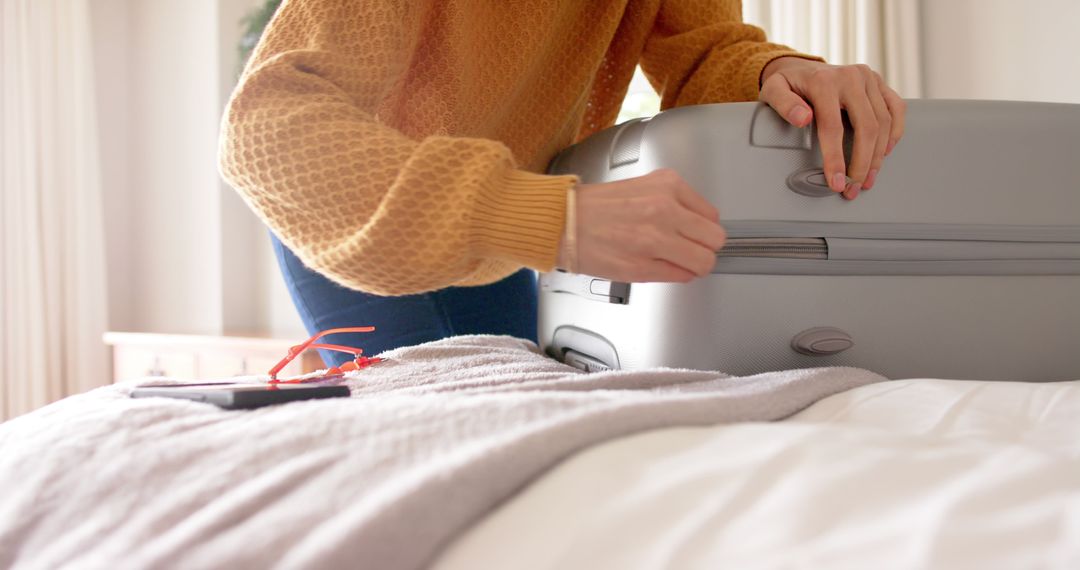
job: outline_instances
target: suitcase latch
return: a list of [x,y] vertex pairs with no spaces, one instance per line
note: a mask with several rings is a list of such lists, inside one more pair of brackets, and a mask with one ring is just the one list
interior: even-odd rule
[[811,356],[824,356],[833,355],[851,348],[854,344],[852,337],[846,332],[838,328],[832,327],[815,327],[800,332],[792,339],[791,346],[797,352]]

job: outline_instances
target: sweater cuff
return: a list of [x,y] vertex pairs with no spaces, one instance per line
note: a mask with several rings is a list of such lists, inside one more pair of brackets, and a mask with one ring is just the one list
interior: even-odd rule
[[520,170],[507,170],[501,175],[485,180],[475,198],[470,225],[470,247],[479,257],[503,260],[541,271],[548,271],[554,268],[565,223],[566,194],[578,181],[577,176],[553,176],[536,174]]
[[758,99],[763,79],[762,75],[765,67],[773,61],[782,57],[796,57],[814,61],[825,62],[824,58],[797,52],[792,50],[782,49],[757,53],[748,58],[742,69],[742,75],[739,82],[740,87],[743,91],[739,100],[753,101]]

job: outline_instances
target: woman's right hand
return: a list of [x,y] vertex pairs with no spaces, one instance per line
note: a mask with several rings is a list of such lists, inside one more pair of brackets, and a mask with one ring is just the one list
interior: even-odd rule
[[[576,190],[576,272],[621,282],[685,282],[710,273],[715,263],[715,255],[725,242],[726,235],[719,223],[719,212],[673,170],[661,169],[644,176],[606,183],[579,185]],[[559,267],[565,267],[567,252],[560,252]]]

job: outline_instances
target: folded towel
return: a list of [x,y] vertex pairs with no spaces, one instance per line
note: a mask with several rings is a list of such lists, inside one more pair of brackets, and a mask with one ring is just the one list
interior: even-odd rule
[[672,369],[585,374],[543,356],[532,343],[507,337],[475,336],[454,338],[388,352],[387,361],[361,371],[349,380],[354,397],[300,402],[248,411],[225,411],[206,404],[170,399],[128,399],[132,384],[108,386],[61,401],[0,425],[0,485],[6,497],[0,505],[0,566],[44,567],[181,568],[232,567],[326,568],[352,566],[387,569],[424,567],[457,535],[561,459],[598,442],[654,428],[781,419],[831,394],[885,379],[851,367],[803,370],[731,378],[717,373]]

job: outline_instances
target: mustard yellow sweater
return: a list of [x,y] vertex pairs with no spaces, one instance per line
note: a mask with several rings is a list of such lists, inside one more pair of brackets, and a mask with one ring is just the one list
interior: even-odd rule
[[268,28],[230,102],[224,119],[220,163],[223,174],[271,229],[309,266],[347,287],[392,296],[495,281],[524,266],[547,271],[553,266],[564,225],[566,191],[576,182],[572,177],[540,175],[556,151],[614,122],[635,66],[639,64],[662,97],[662,107],[757,99],[761,69],[771,60],[794,52],[782,46],[766,43],[762,30],[742,23],[739,0],[287,0]]

